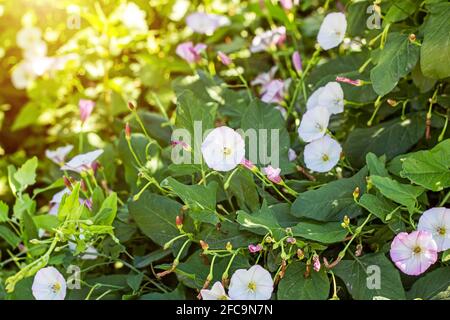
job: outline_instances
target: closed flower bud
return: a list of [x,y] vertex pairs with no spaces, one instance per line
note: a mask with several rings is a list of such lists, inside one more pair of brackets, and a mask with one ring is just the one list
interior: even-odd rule
[[355,201],[357,201],[359,197],[360,193],[360,188],[358,187],[356,187],[353,192],[353,197]]
[[125,136],[127,140],[131,139],[131,129],[128,122],[125,125]]
[[183,218],[181,216],[177,215],[176,218],[176,225],[178,229],[182,229],[183,225]]
[[128,107],[130,111],[134,111],[136,109],[135,105],[131,102],[128,102]]
[[297,252],[297,256],[299,260],[301,260],[305,257],[304,253],[302,249],[298,249]]
[[416,41],[416,35],[414,34],[410,34],[409,36],[409,40],[412,42]]
[[287,243],[294,244],[296,243],[296,239],[292,237],[288,237],[286,240]]
[[204,251],[208,250],[209,246],[205,241],[201,240],[200,239],[200,244],[202,248]]
[[319,272],[321,268],[321,265],[320,260],[318,255],[314,255],[313,258],[313,267],[314,271]]
[[70,180],[70,179],[65,176],[63,178],[64,184],[68,189],[72,190],[72,184]]
[[226,250],[228,251],[232,251],[233,247],[231,243],[232,242],[227,242],[226,246]]
[[343,221],[343,225],[344,227],[348,227],[350,224],[350,220],[348,216],[346,215],[345,214]]
[[398,103],[396,100],[392,99],[387,99],[387,102],[390,106],[395,107]]

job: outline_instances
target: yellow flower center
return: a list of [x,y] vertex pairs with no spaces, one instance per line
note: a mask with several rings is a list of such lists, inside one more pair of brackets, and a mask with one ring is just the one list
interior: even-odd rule
[[419,254],[421,251],[421,247],[418,246],[414,248],[414,252],[415,254]]
[[329,156],[327,154],[323,154],[322,159],[324,162],[325,162],[329,161]]
[[228,300],[228,297],[225,295],[223,295],[219,297],[219,300]]
[[248,287],[251,291],[255,291],[256,289],[256,283],[252,281],[253,282],[249,282]]
[[52,289],[55,293],[59,292],[61,288],[61,284],[58,282],[54,284],[53,283]]
[[232,152],[231,148],[225,147],[223,149],[223,154],[226,156],[230,155]]
[[444,236],[446,233],[446,229],[443,227],[439,227],[437,230],[439,234],[439,235]]

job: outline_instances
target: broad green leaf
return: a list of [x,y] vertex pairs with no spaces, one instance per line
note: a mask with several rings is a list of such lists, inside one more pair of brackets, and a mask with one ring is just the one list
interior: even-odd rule
[[53,215],[47,214],[43,214],[45,215],[41,215],[33,216],[33,220],[35,224],[38,229],[43,229],[48,231],[52,231],[52,229],[58,227],[59,223],[59,221],[57,217]]
[[38,165],[38,161],[37,157],[33,157],[33,158],[26,161],[14,174],[14,178],[20,185],[20,190],[18,191],[23,191],[28,187],[26,186],[33,185],[36,181],[36,170]]
[[22,216],[21,223],[24,231],[24,235],[27,242],[33,239],[37,239],[38,237],[38,230],[36,225],[32,217],[28,212],[29,211],[23,211]]
[[21,241],[21,239],[12,231],[7,227],[3,225],[0,225],[0,238],[4,239],[11,247],[15,248]]
[[144,268],[155,262],[164,258],[171,254],[170,250],[157,249],[144,256],[135,256],[134,262],[134,266],[137,268]]
[[285,275],[280,282],[278,286],[277,298],[280,300],[325,300],[329,297],[330,283],[326,273],[323,268],[318,272],[311,272],[309,277],[305,279],[306,264],[301,262],[294,262],[288,265]]
[[441,3],[428,6],[430,12],[424,24],[424,39],[421,48],[421,60],[420,58],[421,69],[424,75],[429,78],[442,79],[450,76],[450,65],[449,61],[450,51],[450,18],[450,2]]
[[410,180],[414,183],[436,192],[444,189],[450,187],[450,157],[449,153],[450,147],[450,139],[448,139],[429,151],[420,151],[409,155],[403,163],[403,171],[401,172],[401,176]]
[[367,254],[360,257],[355,257],[355,260],[342,260],[333,270],[337,276],[343,280],[352,297],[356,300],[371,300],[378,295],[393,300],[401,300],[405,299],[405,294],[400,277],[399,271],[394,266],[391,261],[388,260],[383,253],[378,253],[374,254]]
[[112,225],[117,213],[117,195],[114,191],[105,199],[98,213],[95,215],[94,220],[94,224],[99,225]]
[[161,182],[161,186],[170,188],[176,195],[180,197],[185,204],[189,209],[188,213],[193,219],[208,223],[215,224],[219,222],[218,214],[215,209],[216,207],[216,200],[218,184],[214,181],[210,182],[207,186],[201,185],[186,185],[179,182],[171,177],[169,177]]
[[380,176],[387,177],[390,175],[385,167],[385,157],[383,156],[379,158],[374,154],[370,152],[366,156],[366,161],[369,171],[370,175],[375,175]]
[[441,292],[447,290],[450,285],[450,267],[449,266],[445,267],[442,267],[435,270],[426,274],[422,277],[417,280],[413,285],[411,289],[408,293],[408,298],[413,299],[418,299],[416,298],[425,299],[431,299],[437,295]]
[[69,220],[74,220],[78,219],[81,212],[81,207],[85,207],[79,202],[80,183],[76,183],[69,195],[64,195],[60,204],[58,214],[58,218],[60,221]]
[[248,209],[250,211],[256,211],[259,207],[259,197],[255,182],[254,181],[253,174],[248,170],[242,169],[238,169],[238,171],[234,173],[230,181],[228,190],[235,196],[240,208],[244,209]]
[[407,119],[403,120],[399,118],[391,120],[369,128],[358,128],[350,132],[343,148],[346,155],[354,166],[361,167],[365,164],[365,158],[367,153],[371,152],[379,156],[386,155],[386,160],[389,160],[398,155],[405,153],[423,137],[425,132],[425,116],[419,113],[410,115]]
[[35,123],[41,112],[42,112],[40,107],[37,103],[33,102],[29,102],[22,108],[21,108],[19,113],[16,117],[12,126],[11,130],[14,131],[22,129],[27,127]]
[[364,208],[384,222],[386,222],[391,218],[390,216],[397,208],[392,202],[381,196],[377,196],[370,194],[366,193],[359,199],[359,204]]
[[344,216],[354,217],[360,214],[361,210],[358,205],[354,202],[353,193],[356,187],[360,187],[360,192],[364,194],[368,169],[364,168],[352,177],[333,181],[317,189],[304,192],[299,195],[291,207],[291,214],[297,217],[301,217],[321,221],[341,221]]
[[326,223],[310,222],[301,222],[291,228],[294,236],[298,236],[307,239],[320,242],[322,243],[329,244],[343,241],[348,233],[348,231],[342,227],[340,222],[330,222]]
[[269,233],[278,240],[282,237],[284,233],[283,228],[279,224],[276,218],[271,209],[269,209],[266,202],[264,202],[260,210],[249,214],[244,211],[240,210],[237,213],[237,219],[236,219],[239,224],[255,233],[262,235]]
[[[277,165],[271,162],[272,157],[279,162],[278,167],[282,169],[283,175],[293,170],[293,165],[288,159],[288,151],[290,147],[290,142],[289,135],[286,129],[284,120],[280,112],[271,105],[270,105],[256,99],[250,103],[242,118],[241,127],[245,134],[249,137],[246,141],[246,153],[256,165],[263,166],[270,164],[277,167]],[[257,160],[250,157],[254,155],[259,155]],[[257,139],[250,140],[252,136]]]
[[410,16],[418,9],[419,5],[419,1],[415,0],[396,0],[392,2],[392,5],[387,12],[384,19],[387,23],[392,23],[404,20]]
[[181,204],[167,197],[162,196],[145,191],[137,201],[131,201],[128,203],[129,213],[136,223],[140,230],[154,242],[162,247],[167,242],[180,234],[175,224],[176,216],[180,214]]
[[388,177],[371,176],[371,181],[380,192],[386,197],[392,200],[397,203],[401,204],[407,207],[409,212],[413,212],[415,207],[417,203],[417,199],[425,190],[421,187],[414,186],[400,183]]
[[58,179],[48,186],[44,188],[37,188],[33,190],[33,198],[37,196],[37,195],[47,191],[55,189],[64,187],[64,182],[63,178],[59,178],[61,179]]
[[9,209],[8,205],[4,202],[0,200],[0,223],[5,222],[7,222],[9,220],[9,216],[8,215]]
[[400,79],[408,74],[414,67],[418,61],[419,55],[420,47],[411,43],[407,34],[393,33],[389,33],[387,39],[384,49],[377,53],[380,54],[377,65],[371,70],[370,76],[374,90],[379,96],[383,96],[392,91],[395,87]]
[[351,2],[348,7],[348,11],[347,18],[348,24],[346,33],[350,36],[354,37],[355,36],[359,36],[363,35],[367,28],[368,14],[367,9],[372,3],[368,0],[363,0],[361,1]]
[[208,243],[210,249],[217,250],[225,249],[228,242],[230,242],[234,249],[235,248],[242,247],[246,248],[250,243],[256,243],[261,239],[256,235],[240,228],[238,223],[226,221],[221,222],[220,229],[210,225],[205,225],[198,236],[198,240],[202,240]]

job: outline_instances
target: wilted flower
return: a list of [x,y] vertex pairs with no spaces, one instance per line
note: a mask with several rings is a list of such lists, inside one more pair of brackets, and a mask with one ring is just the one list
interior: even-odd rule
[[248,249],[250,253],[256,253],[262,250],[263,249],[261,245],[260,244],[254,245],[255,244],[250,244],[249,246],[248,244]]
[[221,282],[218,281],[214,283],[214,284],[210,290],[206,289],[202,289],[200,292],[201,296],[203,300],[228,300],[230,299],[227,295],[223,286]]
[[406,274],[411,275],[419,275],[426,271],[430,266],[436,262],[437,258],[437,244],[433,239],[432,234],[426,231],[415,231],[409,234],[405,232],[398,233],[391,244],[390,255],[392,260],[399,269]]
[[73,145],[65,145],[67,146],[57,148],[56,150],[46,150],[45,153],[46,157],[55,163],[59,165],[60,165],[64,164],[66,156],[73,150]]
[[229,56],[224,53],[220,51],[218,51],[218,58],[225,66],[229,66],[232,62],[232,60]]
[[282,27],[278,27],[272,30],[266,31],[256,36],[252,41],[250,51],[255,53],[267,50],[275,46],[283,44],[286,38],[286,29],[283,25]]
[[319,272],[321,268],[321,265],[320,260],[318,255],[314,255],[313,258],[313,267],[314,271]]
[[298,129],[298,133],[301,139],[302,139],[306,142],[310,142],[318,139],[324,136],[327,130],[328,125],[329,121],[330,115],[328,111],[325,107],[317,107],[307,111],[303,116],[300,125]]
[[264,168],[264,172],[269,180],[277,184],[281,183],[282,180],[280,176],[281,170],[280,168],[274,168],[270,165]]
[[208,167],[218,171],[228,171],[234,169],[237,165],[241,163],[245,155],[245,143],[242,137],[237,132],[230,128],[225,126],[222,126],[214,129],[208,134],[202,144],[201,149],[203,156]]
[[296,152],[291,147],[288,151],[288,160],[291,161],[291,162],[296,160],[297,156]]
[[318,43],[324,50],[328,50],[332,48],[337,47],[344,39],[347,26],[346,18],[344,14],[339,12],[335,12],[327,15],[324,19],[321,25],[317,38]]
[[312,109],[321,106],[327,108],[330,114],[338,114],[343,112],[344,108],[344,94],[342,89],[339,83],[335,82],[329,82],[324,86],[317,89],[309,98],[307,102],[307,110]]
[[295,51],[292,56],[292,61],[294,68],[296,72],[301,72],[302,70],[302,62],[300,54],[298,51]]
[[443,251],[450,249],[450,209],[442,207],[437,207],[425,211],[420,218],[418,223],[417,230],[421,231],[425,231],[429,232],[432,236],[437,245],[438,252]]
[[200,12],[196,12],[191,14],[186,18],[186,22],[189,28],[193,30],[194,32],[202,34],[211,35],[220,27],[226,26],[230,24],[230,20],[225,16],[213,14],[209,14]]
[[52,267],[47,267],[39,270],[35,275],[32,287],[32,293],[36,300],[64,300],[66,293],[66,282],[64,278],[61,274],[56,268]]
[[306,145],[304,151],[304,160],[307,167],[311,170],[318,172],[327,172],[331,170],[339,161],[342,148],[338,142],[327,135]]
[[86,122],[86,121],[90,116],[95,106],[95,102],[91,100],[85,99],[80,99],[79,102],[80,120],[81,118],[82,123]]
[[205,50],[207,46],[205,44],[201,43],[197,44],[194,46],[192,42],[188,41],[190,42],[185,42],[178,45],[176,49],[176,54],[189,63],[195,63],[201,60],[201,52]]
[[229,295],[232,300],[269,300],[273,291],[273,281],[270,273],[259,265],[253,265],[249,270],[242,269],[236,270],[231,279],[229,289]]
[[256,167],[250,160],[243,158],[240,164],[247,168],[247,169],[252,170],[252,171],[256,169]]
[[87,170],[92,169],[92,165],[97,158],[103,153],[103,150],[99,149],[83,154],[78,155],[73,158],[63,166],[62,165],[61,170],[65,170],[72,171],[79,173],[80,173]]

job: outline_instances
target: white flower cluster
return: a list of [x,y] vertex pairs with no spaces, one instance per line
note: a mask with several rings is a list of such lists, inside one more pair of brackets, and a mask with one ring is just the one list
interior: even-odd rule
[[298,133],[301,139],[308,143],[305,148],[304,153],[304,160],[307,167],[311,170],[318,172],[328,172],[338,163],[342,149],[339,143],[327,134],[327,129],[329,122],[330,116],[334,114],[342,113],[344,109],[344,96],[343,91],[339,83],[335,82],[329,82],[324,86],[317,89],[309,98],[307,102],[307,110],[302,119],[298,129]]

